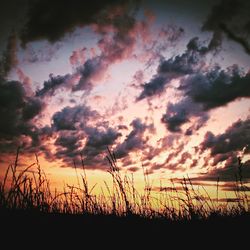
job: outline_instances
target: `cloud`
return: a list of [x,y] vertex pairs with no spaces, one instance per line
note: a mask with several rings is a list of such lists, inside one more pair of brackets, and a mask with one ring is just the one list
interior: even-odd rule
[[89,92],[90,92],[94,86],[93,81],[101,79],[104,75],[109,66],[102,57],[103,56],[97,56],[95,57],[87,60],[83,65],[78,67],[76,70],[77,72],[80,76],[80,78],[78,82],[74,87],[73,85],[72,91],[86,90],[84,91]]
[[86,143],[82,151],[82,152],[84,156],[84,163],[88,165],[89,166],[95,167],[95,164],[99,163],[99,165],[103,165],[104,161],[104,157],[103,154],[107,152],[107,147],[110,146],[114,145],[115,141],[121,136],[121,133],[112,128],[108,127],[104,125],[103,127],[99,127],[97,128],[93,127],[89,127],[85,129],[85,133],[87,134],[88,138]]
[[8,81],[0,77],[0,116],[2,117],[0,125],[0,140],[4,146],[4,142],[11,141],[14,148],[18,145],[35,144],[37,140],[37,133],[38,129],[35,124],[33,120],[41,113],[45,105],[40,99],[33,96],[28,96],[22,84],[18,81]]
[[157,69],[157,74],[147,83],[140,85],[143,89],[139,96],[137,97],[137,101],[159,95],[162,93],[171,80],[181,77],[179,89],[183,92],[183,98],[177,103],[168,103],[166,112],[162,117],[161,121],[166,124],[168,130],[172,132],[181,132],[181,126],[186,123],[190,122],[191,118],[197,118],[197,122],[186,130],[186,135],[192,135],[193,131],[202,127],[209,117],[207,111],[225,105],[230,102],[242,97],[250,97],[250,77],[249,73],[245,73],[237,65],[233,65],[224,70],[220,66],[216,65],[210,68],[203,67],[206,54],[218,48],[215,35],[207,45],[202,44],[197,37],[190,40],[186,47],[186,51],[182,54],[170,59],[161,61]]
[[249,187],[245,185],[241,186],[235,184],[237,183],[234,182],[228,182],[224,183],[222,185],[222,182],[219,186],[220,189],[224,191],[231,191],[235,192],[240,191],[250,191],[250,187]]
[[[68,74],[64,76],[58,76],[56,77],[50,76],[50,79],[44,83],[44,87],[38,91],[38,95],[43,95],[47,93],[53,94],[55,90],[62,87],[71,89],[73,92],[78,91],[84,91],[89,94],[94,87],[96,82],[102,80],[110,66],[111,65],[121,60],[127,59],[132,53],[136,42],[136,38],[134,33],[124,34],[118,31],[109,39],[107,39],[104,34],[104,38],[100,39],[98,43],[101,50],[101,54],[83,61],[83,55],[78,55],[77,59],[75,55],[70,57],[72,62],[72,60],[79,60],[79,63],[72,75]],[[79,64],[82,62],[84,62],[83,64]]]
[[244,120],[246,121],[239,120],[231,125],[225,132],[216,136],[211,132],[207,132],[205,136],[204,140],[201,145],[201,150],[210,149],[211,151],[211,156],[214,156],[220,154],[224,154],[237,151],[241,151],[245,147],[248,145],[247,150],[246,152],[250,153],[250,119]]
[[158,94],[162,93],[163,89],[164,91],[165,86],[168,81],[167,81],[166,77],[160,76],[155,76],[151,81],[142,85],[143,89],[143,90],[139,96],[136,100],[139,101],[147,97],[150,97],[155,95]]
[[191,75],[182,81],[179,89],[184,91],[187,96],[191,97],[194,102],[202,104],[204,110],[207,110],[226,105],[228,103],[238,98],[245,97],[250,97],[250,74],[248,73],[246,74],[236,65],[229,67],[225,70],[221,69],[217,64],[216,66],[204,73],[200,72],[196,74]]
[[56,147],[56,152],[54,156],[52,157],[56,157],[58,159],[62,159],[64,163],[68,163],[72,164],[75,159],[79,157],[81,153],[81,149],[82,145],[81,140],[83,138],[83,134],[79,131],[75,131],[63,130],[64,131],[59,131],[57,138],[54,144]]
[[78,133],[75,131],[60,131],[59,135],[55,142],[55,145],[63,146],[62,147],[67,149],[70,153],[71,152],[75,150],[78,149],[79,145],[79,133]]
[[[21,37],[23,45],[27,43],[32,41],[45,39],[51,42],[55,42],[59,40],[67,33],[73,32],[74,28],[98,23],[98,25],[103,25],[105,26],[113,24],[113,19],[108,16],[107,14],[110,14],[113,9],[119,6],[125,6],[125,1],[121,0],[116,1],[112,0],[96,1],[92,1],[87,4],[80,0],[66,1],[68,0],[56,0],[52,2],[47,0],[43,1],[39,0],[38,1],[32,2],[29,7],[26,24],[21,33]],[[106,18],[103,18],[104,14],[106,14]]]
[[[168,154],[163,163],[154,163],[151,168],[152,171],[162,169],[162,168],[167,169],[173,171],[179,170],[183,170],[183,164],[190,156],[188,152],[183,152],[185,144],[186,143],[181,142],[175,147],[174,148],[172,144],[171,146],[172,151],[170,152],[169,150]],[[177,158],[180,156],[180,159]],[[173,161],[173,160],[177,160],[178,161]],[[164,143],[162,146],[164,147]],[[168,139],[168,137],[165,138]],[[181,153],[182,152],[184,153]]]
[[9,37],[7,42],[7,46],[4,52],[3,51],[2,57],[0,61],[0,76],[2,77],[6,77],[12,68],[16,66],[18,63],[17,54],[16,56],[17,50],[17,38],[15,33],[12,33]]
[[85,90],[86,92],[91,91],[94,86],[93,82],[96,81],[101,80],[110,66],[115,63],[128,58],[132,55],[136,42],[137,32],[137,28],[135,19],[127,14],[122,12],[122,16],[111,17],[114,18],[114,24],[116,29],[112,30],[111,37],[104,29],[104,31],[97,25],[96,29],[103,33],[103,37],[98,41],[98,45],[101,51],[101,54],[92,58],[88,59],[83,65],[78,67],[77,70],[81,77],[77,85],[73,87],[73,91]]
[[[148,146],[144,148],[143,152],[143,156],[142,161],[150,161],[156,157],[157,157],[163,152],[170,151],[166,150],[172,148],[176,141],[178,141],[179,135],[175,134],[172,133],[162,138],[157,141],[157,145],[152,146],[150,145],[146,145]],[[175,155],[171,153],[167,156],[169,157],[167,161],[166,159],[166,162],[169,162]],[[179,150],[181,149],[182,151],[182,145],[180,145]],[[178,150],[175,148],[177,154],[178,154]]]
[[121,136],[121,133],[118,132],[114,129],[109,127],[101,130],[100,129],[88,127],[88,128],[85,129],[85,131],[89,137],[85,147],[85,149],[90,148],[99,148],[106,149],[107,146],[112,145],[115,140],[120,136]]
[[87,49],[84,46],[84,48],[73,51],[72,54],[69,59],[72,66],[83,65],[86,59],[86,55],[85,54]]
[[61,75],[54,76],[53,74],[50,74],[48,80],[44,82],[43,87],[36,92],[36,95],[42,97],[51,96],[55,95],[56,91],[61,88],[67,89],[74,92],[75,91],[84,90],[87,94],[91,91],[94,86],[93,81],[100,80],[104,75],[109,65],[104,61],[101,56],[96,56],[96,57],[86,60],[83,65],[77,66],[74,73],[61,76]]
[[199,119],[193,124],[193,125],[189,132],[192,133],[193,130],[198,130],[208,119],[209,118],[207,114],[202,110],[201,106],[193,102],[191,98],[186,97],[176,103],[173,103],[169,102],[167,106],[167,110],[165,114],[164,113],[161,119],[162,123],[166,124],[168,130],[172,132],[181,132],[181,126],[186,123],[191,121],[190,120],[194,117]]
[[101,39],[97,42],[101,53],[91,58],[85,59],[85,48],[80,50],[74,51],[70,58],[70,60],[74,67],[74,73],[63,76],[55,76],[51,75],[49,80],[44,82],[43,88],[37,92],[38,96],[50,95],[54,94],[57,89],[62,88],[67,88],[74,92],[77,91],[85,91],[85,94],[89,94],[94,87],[96,82],[101,81],[109,68],[112,64],[128,58],[132,53],[136,43],[136,38],[138,35],[138,29],[135,18],[129,14],[130,10],[126,5],[121,5],[113,10],[113,12],[105,12],[99,15],[98,19],[93,27],[94,30],[102,35]]
[[23,60],[24,63],[28,62],[29,63],[43,62],[47,63],[51,61],[54,57],[55,59],[56,54],[59,50],[62,47],[63,43],[58,42],[54,44],[51,44],[47,42],[43,42],[38,48],[35,44],[30,43],[26,46],[25,51],[25,52]]
[[143,138],[145,130],[148,129],[152,129],[153,124],[149,125],[144,124],[140,118],[135,118],[130,124],[131,128],[132,126],[132,131],[127,135],[125,140],[120,144],[117,146],[115,150],[114,150],[117,157],[118,158],[122,158],[128,155],[130,151],[142,150],[145,148],[147,140]]
[[168,130],[172,132],[181,132],[181,126],[186,123],[190,122],[191,118],[198,118],[198,120],[190,127],[186,130],[186,135],[191,135],[197,130],[205,124],[209,117],[208,111],[215,108],[223,106],[239,98],[250,97],[250,73],[245,73],[240,69],[238,65],[233,65],[223,70],[220,66],[217,65],[205,71],[198,71],[191,74],[182,79],[178,88],[178,89],[182,91],[184,97],[178,102],[173,104],[170,101],[167,106],[167,110],[165,114],[163,114],[161,121],[166,124]]
[[30,77],[25,74],[20,68],[16,68],[18,69],[16,71],[20,82],[23,83],[23,88],[24,86],[25,91],[29,97],[30,96],[33,95],[32,85],[32,81]]
[[248,54],[250,54],[249,27],[250,20],[249,15],[249,11],[250,5],[248,1],[240,0],[234,1],[236,0],[232,0],[228,1],[224,0],[218,4],[213,7],[202,27],[202,30],[207,31],[212,31],[216,41],[216,43],[221,44],[222,42],[222,34],[224,34],[230,39],[241,45]]
[[72,76],[73,75],[67,74],[63,76],[57,75],[58,76],[53,76],[53,74],[50,74],[48,80],[44,82],[43,87],[36,92],[36,96],[41,97],[49,96],[53,96],[58,88],[64,87],[65,88],[70,88],[72,83],[71,80],[73,79]]
[[167,60],[161,60],[161,61],[157,69],[157,72],[150,81],[141,85],[142,91],[136,100],[139,101],[145,98],[152,97],[156,95],[160,95],[168,84],[169,84],[171,80],[187,75],[192,74],[198,71],[203,66],[202,61],[203,57],[212,49],[209,45],[205,46],[199,41],[198,37],[193,37],[189,42],[186,47],[186,51],[182,55],[178,55],[174,57]]
[[77,105],[79,106],[69,107],[70,106],[65,107],[60,111],[56,112],[52,117],[52,124],[50,129],[53,135],[56,139],[53,146],[56,146],[56,153],[53,155],[44,155],[49,159],[47,160],[54,159],[61,159],[67,165],[72,164],[75,159],[79,159],[81,153],[82,145],[83,147],[82,141],[85,136],[83,129],[86,125],[86,124],[92,117],[95,113],[88,106],[84,105]]
[[[59,159],[62,159],[65,164],[70,164],[70,166],[74,160],[78,166],[82,161],[81,157],[83,157],[83,162],[86,167],[94,169],[103,169],[105,164],[104,163],[104,155],[106,152],[108,146],[112,146],[121,134],[114,129],[104,125],[103,127],[99,126],[98,128],[89,126],[85,127],[83,131],[65,130],[59,131],[57,139],[55,143],[57,147],[55,156]],[[83,142],[85,139],[85,143]]]
[[[239,180],[239,175],[238,162],[237,157],[230,157],[226,163],[225,167],[210,169],[208,172],[197,177],[198,180],[211,181],[217,181],[217,180],[219,176],[220,181],[230,182],[234,181]],[[250,180],[250,161],[248,161],[243,164],[242,171],[242,178],[243,182],[248,181]]]
[[81,154],[84,159],[83,161],[86,166],[93,169],[102,168],[104,157],[103,155],[106,151],[108,146],[112,146],[121,135],[119,131],[110,127],[108,122],[102,119],[99,113],[86,105],[78,105],[73,107],[66,107],[52,116],[52,130],[57,139],[54,144],[56,147],[56,152],[55,157],[58,159],[62,159],[67,166],[71,165],[74,160],[77,164],[81,164]]
[[[250,153],[250,120],[248,119],[244,121],[239,120],[231,125],[224,133],[217,135],[217,136],[210,132],[207,132],[205,136],[203,141],[200,146],[200,151],[202,152],[208,149],[210,150],[210,154],[209,158],[213,158],[212,166],[217,166],[218,163],[224,162],[224,166],[220,168],[212,168],[203,178],[214,179],[218,177],[218,176],[224,180],[235,180],[235,176],[238,172],[238,168],[239,164],[238,159],[239,152],[241,152],[245,147],[245,153]],[[244,178],[250,178],[250,162],[248,161],[244,163],[242,169]]]
[[100,116],[97,111],[93,110],[88,106],[84,105],[76,105],[78,106],[70,107],[68,106],[63,108],[61,111],[55,113],[52,118],[53,123],[53,127],[56,131],[65,130],[77,130],[84,129],[87,125],[89,121],[93,121],[100,117]]
[[188,152],[183,152],[181,155],[181,157],[179,161],[179,164],[183,164],[181,165],[185,164],[188,159],[192,159],[192,155]]

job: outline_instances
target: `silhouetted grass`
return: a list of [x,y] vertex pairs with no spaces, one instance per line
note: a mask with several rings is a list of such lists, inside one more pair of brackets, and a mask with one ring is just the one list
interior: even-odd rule
[[108,149],[108,154],[106,158],[109,163],[109,172],[113,181],[113,186],[111,187],[105,182],[108,195],[104,195],[104,192],[98,195],[91,194],[95,186],[90,187],[87,178],[84,165],[82,160],[82,173],[78,174],[75,166],[77,178],[77,185],[66,185],[63,192],[52,191],[48,180],[40,165],[38,157],[36,155],[36,162],[30,165],[20,172],[18,166],[19,149],[17,152],[15,162],[8,167],[4,177],[0,184],[0,211],[3,216],[11,221],[22,221],[22,216],[25,215],[31,217],[38,214],[44,219],[59,218],[62,216],[68,220],[68,215],[73,221],[82,217],[86,221],[95,221],[97,217],[103,221],[118,221],[122,220],[139,223],[141,225],[148,224],[153,225],[177,223],[185,224],[186,222],[205,221],[211,222],[215,221],[240,220],[239,218],[243,218],[249,220],[249,209],[250,201],[243,183],[241,173],[242,163],[239,158],[239,175],[236,181],[236,202],[232,206],[228,199],[223,203],[219,202],[218,194],[219,178],[217,181],[217,198],[213,199],[209,196],[205,189],[201,187],[205,195],[194,189],[192,182],[189,178],[182,178],[181,187],[176,187],[173,180],[171,189],[165,189],[160,186],[160,195],[156,197],[152,195],[153,189],[149,182],[146,172],[143,169],[145,184],[144,192],[139,192],[135,187],[133,178],[122,174],[117,164],[117,160],[114,153]]

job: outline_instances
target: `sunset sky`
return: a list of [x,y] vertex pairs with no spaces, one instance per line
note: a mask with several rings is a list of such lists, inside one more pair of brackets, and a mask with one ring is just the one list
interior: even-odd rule
[[105,158],[108,147],[114,151],[118,160],[118,165],[122,171],[136,175],[139,183],[143,179],[142,166],[156,183],[160,180],[177,179],[188,176],[195,182],[205,184],[218,178],[223,182],[224,191],[232,190],[238,165],[238,156],[243,157],[243,172],[244,182],[250,180],[250,4],[248,0],[230,1],[209,0],[201,1],[170,0],[152,1],[94,0],[90,1],[70,0],[50,0],[24,1],[13,0],[0,2],[0,168],[0,175],[2,179],[7,165],[14,161],[17,148],[20,147],[20,167],[35,162],[36,153],[44,170],[59,183],[65,182],[75,175],[74,163],[80,168],[82,154],[84,164],[94,182],[100,183],[107,173],[108,163]]

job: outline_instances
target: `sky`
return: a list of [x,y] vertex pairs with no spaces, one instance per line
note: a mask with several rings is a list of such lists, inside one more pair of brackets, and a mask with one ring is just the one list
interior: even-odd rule
[[154,1],[94,0],[89,2],[77,0],[45,0],[27,1],[8,0],[0,2],[0,176],[3,178],[5,168],[14,161],[17,148],[20,149],[19,165],[24,166],[33,162],[36,153],[45,171],[59,182],[65,182],[75,174],[74,166],[81,168],[82,163],[97,183],[106,174],[109,166],[105,158],[108,148],[114,151],[121,171],[137,175],[142,180],[142,165],[151,179],[160,180],[179,179],[188,176],[196,183],[216,181],[218,176],[223,183],[223,191],[233,191],[234,186],[230,184],[235,178],[240,156],[243,163],[243,176],[246,184],[250,179],[250,1],[238,0],[189,1],[179,0]]

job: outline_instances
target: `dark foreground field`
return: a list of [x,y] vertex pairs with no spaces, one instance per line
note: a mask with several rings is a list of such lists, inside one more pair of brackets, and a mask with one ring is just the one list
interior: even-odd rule
[[[134,188],[133,183],[126,176],[122,176],[116,167],[114,158],[108,158],[111,166],[110,173],[113,178],[112,192],[108,186],[109,196],[98,196],[92,195],[84,168],[81,177],[82,185],[74,186],[68,186],[63,193],[52,192],[48,181],[42,171],[38,161],[23,170],[18,170],[18,154],[15,163],[9,167],[4,178],[0,183],[0,249],[11,249],[17,245],[17,249],[23,249],[30,247],[34,249],[47,248],[52,249],[52,242],[56,245],[55,249],[59,249],[59,245],[67,245],[71,249],[80,244],[80,248],[89,249],[97,245],[103,248],[134,248],[136,243],[141,249],[151,244],[155,250],[156,245],[161,245],[168,249],[170,245],[176,247],[181,246],[189,249],[195,246],[202,248],[212,247],[216,249],[221,245],[224,249],[227,244],[236,248],[249,245],[248,239],[250,235],[250,223],[249,196],[241,179],[235,184],[238,191],[236,193],[237,201],[232,207],[228,202],[222,205],[216,201],[195,191],[190,180],[184,178],[182,189],[173,189],[170,196],[167,192],[158,201],[162,208],[152,206],[151,187],[145,182],[145,191],[142,195]],[[178,208],[171,207],[171,202],[175,202]],[[35,165],[36,169],[30,174],[29,170]]]
[[109,215],[74,215],[33,212],[29,211],[1,211],[0,216],[2,244],[5,240],[13,246],[24,247],[31,242],[35,242],[34,246],[51,246],[55,244],[58,247],[67,245],[72,247],[80,245],[82,249],[92,249],[92,247],[100,246],[103,248],[112,247],[110,248],[131,247],[132,249],[136,246],[143,248],[149,246],[155,247],[160,246],[168,250],[170,246],[174,246],[178,248],[195,246],[201,248],[213,247],[217,249],[217,247],[235,246],[237,248],[245,246],[247,250],[249,244],[248,239],[250,235],[250,213],[234,216],[212,216],[206,219],[173,221],[165,219],[155,219],[141,218],[138,216],[131,216],[121,217]]

